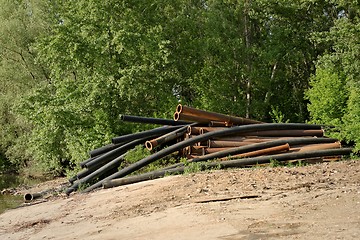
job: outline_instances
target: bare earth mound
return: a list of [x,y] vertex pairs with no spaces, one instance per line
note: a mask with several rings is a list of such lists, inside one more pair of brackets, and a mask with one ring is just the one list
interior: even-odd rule
[[11,210],[0,215],[0,231],[1,239],[207,239],[221,239],[225,240],[252,239],[360,239],[360,161],[341,161],[343,162],[324,163],[302,167],[294,167],[260,168],[228,170],[169,177],[111,189],[101,190],[88,194],[78,194],[53,198],[43,203]]

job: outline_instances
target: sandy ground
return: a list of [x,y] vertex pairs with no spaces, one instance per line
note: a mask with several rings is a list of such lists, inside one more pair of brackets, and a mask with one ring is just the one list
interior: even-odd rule
[[69,197],[63,196],[51,197],[44,202],[8,211],[0,215],[0,239],[160,239],[211,239],[230,240],[247,239],[251,240],[264,239],[360,239],[360,161],[342,161],[340,162],[324,163],[302,167],[253,168],[249,169],[223,170],[170,177],[109,189],[103,189],[87,194],[74,194]]

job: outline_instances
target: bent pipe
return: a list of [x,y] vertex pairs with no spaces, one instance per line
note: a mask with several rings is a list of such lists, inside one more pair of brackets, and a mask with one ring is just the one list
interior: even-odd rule
[[335,156],[342,155],[348,155],[352,152],[353,148],[341,148],[339,149],[333,149],[321,150],[305,152],[301,152],[287,153],[255,157],[251,158],[236,159],[227,161],[209,163],[208,166],[224,168],[240,167],[245,166],[259,164],[268,163],[272,160],[281,161],[285,161],[310,158],[319,157]]
[[80,179],[66,190],[65,193],[68,195],[74,191],[78,189],[81,184],[84,184],[99,176],[105,172],[106,172],[114,168],[116,168],[121,164],[119,163],[123,160],[127,153],[125,153],[118,157],[117,157],[103,166],[84,177]]
[[110,188],[119,186],[124,185],[126,185],[143,181],[152,180],[154,179],[163,177],[168,174],[179,174],[183,173],[185,168],[184,166],[180,166],[180,167],[169,169],[156,170],[151,172],[142,174],[140,175],[123,178],[108,180],[104,181],[102,184],[103,188]]
[[327,138],[309,138],[303,137],[305,138],[293,138],[276,140],[267,142],[255,143],[243,146],[231,148],[227,150],[217,152],[196,158],[191,159],[191,162],[207,161],[208,160],[216,158],[221,158],[237,154],[240,154],[248,152],[255,151],[267,148],[274,147],[285,144],[289,144],[291,148],[291,146],[303,144],[307,144],[328,143],[332,143],[338,141],[337,139]]
[[121,155],[127,151],[127,150],[131,149],[137,145],[145,143],[145,142],[153,137],[152,135],[149,136],[140,138],[132,141],[123,145],[100,156],[92,161],[85,164],[84,166],[87,168],[94,168],[98,167],[115,158]]
[[131,122],[152,124],[165,125],[177,126],[178,125],[185,125],[190,123],[186,121],[177,121],[166,119],[155,118],[145,117],[136,116],[128,115],[119,115],[120,119],[120,120],[125,121]]
[[[241,146],[227,149],[227,150],[220,151],[213,153],[208,154],[204,156],[197,156],[193,158],[188,160],[188,162],[199,162],[206,161],[218,158],[220,159],[235,155],[250,153],[255,151],[259,151],[270,148],[280,146],[284,144],[289,144],[290,147],[295,145],[306,144],[317,144],[319,145],[323,143],[333,143],[338,141],[337,139],[327,138],[309,138],[303,137],[305,138],[295,138],[283,139],[275,140],[270,142],[254,143],[245,146]],[[171,168],[181,166],[181,164],[175,164],[168,167]]]
[[[267,163],[274,159],[278,161],[286,161],[298,159],[303,159],[317,157],[322,157],[338,155],[346,155],[352,152],[352,148],[345,148],[341,149],[337,149],[314,151],[310,152],[294,153],[287,153],[272,155],[263,156],[233,160],[219,162],[205,163],[203,166],[204,169],[217,168],[219,167],[223,169],[226,168],[242,167],[250,165],[258,164]],[[133,176],[124,178],[108,180],[103,182],[103,188],[109,188],[144,181],[162,177],[169,174],[183,173],[187,167],[183,166],[179,166],[171,169],[166,169],[158,170],[136,176]]]
[[179,104],[176,109],[176,110],[179,114],[183,114],[196,116],[216,121],[225,122],[230,125],[235,124],[258,124],[263,122],[261,122],[256,120],[238,117],[212,112],[202,110],[190,107],[184,106],[180,104]]
[[217,131],[210,132],[182,141],[171,146],[163,149],[134,163],[129,166],[122,169],[118,172],[109,176],[87,188],[82,192],[88,192],[92,190],[101,186],[104,181],[112,179],[117,178],[123,177],[153,162],[174,152],[186,147],[194,144],[198,142],[206,141],[212,137],[220,136],[229,135],[240,132],[244,132],[264,130],[297,129],[321,129],[321,125],[315,125],[295,123],[265,123],[263,124],[253,124],[241,126],[237,126]]
[[182,136],[187,130],[191,125],[185,125],[185,126],[159,137],[158,138],[147,141],[145,143],[146,148],[150,151],[157,146],[170,141],[178,138]]
[[168,133],[181,127],[183,126],[181,125],[177,126],[165,126],[153,129],[140,132],[131,134],[124,135],[113,138],[112,139],[112,143],[115,144],[116,144],[128,141],[136,140],[136,139],[148,136],[154,136],[152,137],[160,136],[160,135]]

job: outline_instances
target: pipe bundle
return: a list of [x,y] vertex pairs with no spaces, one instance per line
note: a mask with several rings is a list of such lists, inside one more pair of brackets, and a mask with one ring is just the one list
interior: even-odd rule
[[[189,107],[179,104],[174,114],[174,120],[139,117],[135,116],[121,115],[120,120],[150,124],[166,124],[166,125],[142,132],[115,137],[110,144],[94,150],[90,152],[90,158],[79,164],[85,169],[71,179],[72,186],[67,189],[65,193],[69,194],[82,186],[87,186],[82,192],[88,192],[101,186],[110,187],[162,177],[166,174],[183,173],[190,162],[203,162],[202,169],[217,167],[224,168],[245,166],[268,163],[272,160],[285,161],[330,157],[336,157],[351,154],[352,148],[343,148],[337,139],[325,137],[323,126],[311,124],[291,123],[264,123],[256,120],[215,113]],[[135,176],[127,177],[126,176],[162,158],[169,156],[175,152],[179,152],[179,158],[185,158],[186,162],[180,162],[171,166]],[[139,145],[144,145],[152,154],[134,163],[119,170],[119,166],[130,150]]]

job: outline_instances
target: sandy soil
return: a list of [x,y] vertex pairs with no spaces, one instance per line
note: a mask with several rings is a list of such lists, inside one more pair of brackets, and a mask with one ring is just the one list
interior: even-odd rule
[[87,194],[74,194],[69,197],[63,196],[52,197],[43,202],[33,205],[10,210],[0,215],[0,239],[203,239],[237,240],[244,239],[360,239],[360,161],[343,161],[298,167],[256,168],[218,171],[169,177],[110,189],[103,189]]

